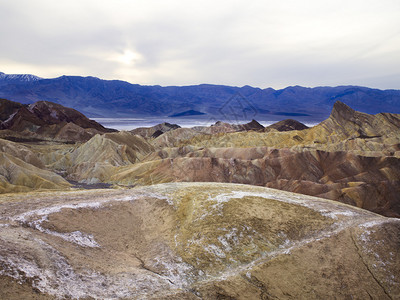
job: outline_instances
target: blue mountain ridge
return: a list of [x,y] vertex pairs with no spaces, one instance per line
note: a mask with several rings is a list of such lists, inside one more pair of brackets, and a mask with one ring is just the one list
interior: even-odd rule
[[328,117],[334,103],[339,100],[359,111],[374,114],[382,112],[400,113],[400,90],[382,90],[356,86],[318,87],[312,88],[293,86],[278,90],[270,88],[263,89],[247,86],[240,87],[208,84],[204,84],[189,86],[149,86],[130,83],[118,80],[103,80],[95,77],[65,76],[49,79],[24,74],[8,75],[0,72],[0,97],[27,104],[42,100],[54,102],[77,110],[90,117],[147,117],[177,115],[190,111],[194,111],[204,113],[203,118],[211,118],[225,120],[229,118],[267,120],[280,120],[287,116],[293,116],[302,121],[320,121]]

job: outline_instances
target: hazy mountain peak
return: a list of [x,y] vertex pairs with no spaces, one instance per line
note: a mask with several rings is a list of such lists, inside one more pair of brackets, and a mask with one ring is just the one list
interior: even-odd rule
[[28,74],[6,74],[2,72],[0,72],[0,80],[9,81],[17,81],[26,82],[35,81],[43,79],[43,78],[34,75]]

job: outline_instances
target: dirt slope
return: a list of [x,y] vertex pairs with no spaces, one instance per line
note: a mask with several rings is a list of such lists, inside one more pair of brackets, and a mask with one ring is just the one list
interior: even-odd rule
[[337,202],[260,187],[230,184],[206,183],[171,183],[130,190],[33,194],[0,197],[0,286],[0,296],[9,295],[11,291],[17,295],[44,296],[54,296],[63,298],[156,299],[325,299],[329,298],[376,299],[395,299],[400,297],[400,254],[398,250],[400,226],[400,220],[387,218]]

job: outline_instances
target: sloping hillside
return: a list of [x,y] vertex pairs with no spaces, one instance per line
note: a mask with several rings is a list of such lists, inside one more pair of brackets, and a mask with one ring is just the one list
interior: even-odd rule
[[369,212],[335,202],[264,188],[230,184],[202,183],[177,183],[160,185],[126,191],[114,191],[55,193],[24,196],[17,199],[0,197],[0,270],[1,298],[16,299],[31,289],[30,298],[37,293],[64,298],[73,298],[210,299],[239,299],[344,298],[348,297],[382,299],[394,299],[400,297],[399,248],[400,220],[388,219]]
[[18,141],[38,141],[43,140],[52,141],[69,142],[86,141],[96,134],[116,131],[105,128],[100,124],[94,121],[89,119],[81,113],[73,109],[51,102],[41,101],[28,105],[24,105],[4,99],[0,99],[0,110],[1,114],[0,125],[0,136],[7,139]]

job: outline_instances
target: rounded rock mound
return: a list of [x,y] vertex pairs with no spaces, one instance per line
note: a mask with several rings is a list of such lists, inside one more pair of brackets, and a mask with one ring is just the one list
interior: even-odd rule
[[83,191],[20,196],[16,199],[4,197],[0,199],[0,287],[0,296],[10,299],[30,295],[64,298],[96,298],[119,299],[123,298],[160,299],[288,299],[357,298],[392,299],[400,297],[400,277],[399,266],[400,220],[383,217],[367,211],[336,202],[267,188],[233,184],[209,183],[168,183],[126,190]]

